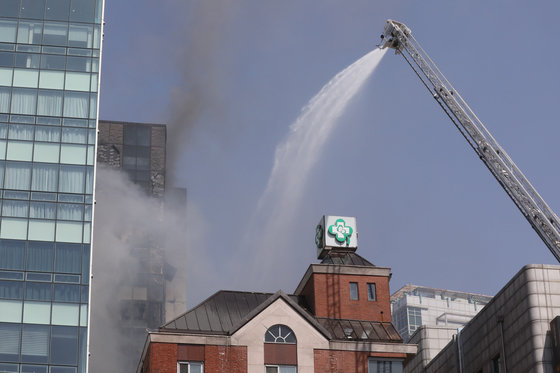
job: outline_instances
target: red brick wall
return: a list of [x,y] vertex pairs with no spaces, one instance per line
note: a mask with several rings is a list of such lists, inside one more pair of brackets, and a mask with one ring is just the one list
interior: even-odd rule
[[367,352],[346,351],[314,350],[314,372],[319,373],[368,373],[368,357],[406,358],[406,354],[400,354],[392,353],[380,355]]
[[[375,321],[391,321],[390,300],[389,281],[388,277],[382,276],[368,276],[333,274],[327,274],[315,273],[311,277],[301,293],[306,297],[309,304],[313,305],[312,310],[317,317],[323,317],[353,319]],[[367,283],[376,283],[377,301],[368,301],[367,292]],[[358,283],[359,300],[350,300],[350,282],[354,282]]]
[[222,346],[206,345],[205,350],[205,365],[204,369],[205,373],[247,373],[247,347],[243,346]]
[[149,365],[149,373],[177,373],[177,345],[169,343],[156,343],[152,342],[149,347],[148,356],[149,361],[144,363]]
[[[247,373],[247,348],[244,346],[222,346],[208,345],[204,346],[200,345],[204,352],[204,369],[205,373]],[[150,373],[177,373],[177,363],[179,359],[178,350],[182,349],[181,354],[184,358],[185,353],[196,352],[196,354],[202,352],[193,345],[187,346],[178,346],[177,344],[152,342],[149,347],[148,356],[144,363],[144,367],[148,367]],[[203,360],[197,358],[198,361]]]

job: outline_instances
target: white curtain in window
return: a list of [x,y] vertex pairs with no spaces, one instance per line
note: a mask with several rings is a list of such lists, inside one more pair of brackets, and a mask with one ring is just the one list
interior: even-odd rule
[[42,219],[55,219],[56,211],[56,204],[47,202],[31,202],[30,207],[30,211],[29,213],[31,218]]
[[28,211],[28,202],[24,201],[4,200],[2,208],[2,212],[3,216],[18,217],[27,217]]
[[60,140],[60,128],[56,127],[37,126],[36,129],[35,136],[35,140],[38,141],[55,142],[59,142]]
[[76,220],[81,221],[83,216],[83,205],[75,204],[58,204],[58,212],[57,219],[64,220]]
[[87,167],[86,170],[86,194],[93,194],[93,177],[94,171],[93,167]]
[[27,190],[29,189],[31,174],[31,163],[15,162],[7,162],[6,166],[5,187],[7,189],[12,189]]
[[73,166],[61,165],[60,167],[59,188],[59,192],[66,193],[84,193],[84,189],[85,173],[84,167],[80,166]]
[[62,112],[62,91],[46,90],[40,90],[38,96],[37,115],[54,116],[61,116]]
[[9,87],[0,87],[0,112],[3,113],[7,113],[9,112],[10,100],[11,96]]
[[19,114],[23,114],[34,115],[36,110],[36,90],[30,89],[22,89],[14,88],[12,94],[12,100],[11,113]]
[[88,116],[88,105],[89,95],[88,93],[74,92],[66,92],[64,98],[64,117],[87,118]]
[[62,131],[62,142],[65,143],[73,143],[86,144],[87,142],[87,131],[86,129],[76,128],[63,128]]
[[9,134],[8,138],[10,139],[25,140],[29,140],[29,141],[33,140],[33,132],[34,126],[26,125],[10,125],[9,130]]
[[92,119],[96,119],[97,115],[97,95],[96,93],[92,93],[91,95],[90,104],[90,111],[89,118]]
[[21,353],[25,360],[23,361],[42,362],[47,362],[48,352],[49,332],[50,328],[47,326],[29,325],[25,324],[22,335],[22,340]]
[[52,164],[45,164],[35,163],[33,166],[33,173],[31,190],[57,192],[58,170],[58,165]]

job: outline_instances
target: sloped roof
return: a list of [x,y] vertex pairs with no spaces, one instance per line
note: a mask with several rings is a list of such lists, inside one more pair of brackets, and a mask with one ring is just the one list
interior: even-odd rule
[[288,295],[280,291],[276,294],[268,293],[261,293],[234,291],[222,291],[216,293],[191,310],[162,326],[160,330],[173,331],[171,330],[194,332],[192,333],[231,334],[246,322],[258,310],[267,306],[279,297],[284,297],[284,299],[294,307],[298,307],[301,312],[307,312],[301,307],[305,307],[303,298],[293,295]]
[[194,308],[159,328],[160,331],[197,334],[230,335],[234,333],[277,299],[281,298],[320,332],[329,340],[343,340],[389,342],[402,342],[401,337],[390,322],[377,322],[357,320],[318,318],[312,316],[308,311],[303,297],[288,295],[281,291],[274,293],[261,293],[234,291],[219,291]]
[[375,265],[370,262],[354,252],[350,251],[342,251],[332,250],[324,257],[321,263],[322,264],[350,265],[361,266],[375,267]]
[[402,343],[402,339],[394,327],[391,322],[378,322],[359,320],[340,319],[320,318],[315,318],[330,334],[334,340],[368,341],[383,342],[391,342]]

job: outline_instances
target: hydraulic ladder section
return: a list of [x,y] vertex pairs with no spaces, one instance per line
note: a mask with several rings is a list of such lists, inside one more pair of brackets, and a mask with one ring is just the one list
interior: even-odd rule
[[401,54],[474,150],[519,209],[556,258],[560,263],[560,221],[558,217],[545,202],[535,189],[462,98],[440,71],[432,60],[413,37],[409,28],[402,23],[388,19],[382,37],[380,48],[394,48],[396,54]]

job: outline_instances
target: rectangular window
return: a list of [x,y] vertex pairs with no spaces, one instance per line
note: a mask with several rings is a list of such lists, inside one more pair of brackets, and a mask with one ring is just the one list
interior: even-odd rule
[[407,309],[408,317],[409,331],[409,335],[412,335],[422,324],[421,309],[417,307],[408,307]]
[[357,300],[359,299],[358,288],[358,283],[352,282],[350,282],[350,299],[353,300]]
[[367,286],[368,296],[368,300],[371,301],[376,301],[376,284],[374,283],[368,283]]
[[178,365],[178,373],[203,373],[203,363],[201,362],[179,362]]
[[390,359],[370,358],[368,361],[368,373],[403,373],[403,365],[402,360],[396,359]]
[[297,368],[296,366],[282,365],[266,365],[265,368],[265,373],[295,373],[297,372]]

